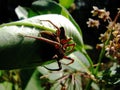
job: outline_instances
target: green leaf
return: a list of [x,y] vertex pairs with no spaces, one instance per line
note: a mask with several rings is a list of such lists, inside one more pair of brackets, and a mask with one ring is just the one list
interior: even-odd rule
[[[37,15],[50,14],[51,13],[56,14],[60,14],[64,16],[70,20],[74,25],[78,32],[76,33],[72,32],[73,37],[77,38],[78,36],[78,34],[80,34],[79,37],[80,43],[76,40],[78,39],[74,39],[74,41],[79,43],[80,45],[80,51],[82,47],[83,50],[84,44],[83,46],[82,32],[79,26],[72,17],[66,9],[61,5],[60,5],[54,1],[48,0],[39,0],[37,1],[36,1],[32,3],[32,7],[31,8],[27,8],[28,13],[28,17],[32,17]],[[64,25],[64,21],[60,21],[63,22]]]
[[[81,44],[83,44],[82,33],[82,32],[79,26],[78,25],[69,13],[63,6],[53,1],[49,0],[39,0],[32,3],[32,7],[33,8],[29,9],[28,14],[29,17],[36,15],[47,14],[53,13],[53,14],[57,13],[55,14],[60,14],[64,16],[70,20],[74,25],[77,29],[78,31],[78,33],[76,34],[80,34],[81,38],[80,36],[81,40]],[[72,32],[75,38],[77,35],[75,35],[76,33],[75,34]],[[69,1],[71,2],[72,0]],[[76,41],[77,43],[77,40]]]
[[[82,87],[82,81],[80,76],[76,75],[75,82],[75,90],[83,90]],[[74,90],[74,89],[73,88],[73,90]]]
[[[39,67],[37,68],[40,73],[44,75],[42,76],[47,76],[47,77],[52,84],[51,89],[49,90],[61,90],[61,87],[60,80],[62,80],[63,84],[64,82],[67,89],[68,90],[82,90],[82,86],[81,88],[82,84],[81,77],[80,73],[86,73],[91,74],[91,73],[88,68],[90,65],[90,64],[87,59],[84,55],[84,54],[81,53],[77,51],[73,53],[68,56],[74,59],[74,63],[70,64],[71,65],[66,65],[62,64],[62,70],[58,71],[48,72],[50,71],[42,67]],[[48,68],[54,69],[58,68],[58,66],[55,62],[53,63],[52,63],[48,65],[45,66]],[[61,62],[63,63],[67,63],[70,61],[66,59],[62,59]],[[66,77],[68,78],[65,78]]]
[[43,60],[40,53],[42,53],[41,48],[46,48],[41,46],[43,45],[37,43],[36,40],[32,38],[24,37],[24,35],[37,36],[38,36],[40,31],[43,30],[48,30],[54,32],[55,32],[56,29],[48,22],[42,22],[39,20],[49,20],[53,22],[56,26],[60,27],[64,27],[65,31],[67,36],[72,37],[76,44],[82,46],[81,37],[81,36],[77,30],[77,29],[69,20],[64,17],[60,15],[52,14],[47,14],[49,15],[44,15],[38,16],[31,18],[15,22],[13,22],[5,24],[0,25],[0,69],[12,69],[28,67],[32,67],[44,64],[46,61],[50,61],[49,60],[43,61]]
[[26,19],[28,15],[28,13],[26,9],[20,6],[18,6],[15,10],[16,13],[19,19]]
[[75,0],[69,0],[63,1],[65,0],[59,0],[59,3],[63,6],[68,9],[74,1]]
[[113,87],[120,85],[120,73],[119,75],[120,71],[120,65],[116,63],[114,63],[112,64],[114,65],[109,68],[103,71],[101,76],[99,76],[100,79],[105,81],[104,85],[107,87],[111,87],[115,86]]
[[41,83],[44,81],[40,80],[40,74],[36,69],[35,71],[31,77],[25,89],[26,90],[45,90],[41,85]]
[[0,90],[12,90],[12,88],[13,84],[9,82],[5,81],[6,82],[0,83]]
[[32,7],[29,9],[28,10],[28,17],[33,17],[33,15],[34,15],[37,14],[35,15],[48,14],[52,13],[55,14],[60,14],[61,13],[61,9],[62,9],[56,2],[49,0],[39,0],[37,1],[36,1],[32,3]]

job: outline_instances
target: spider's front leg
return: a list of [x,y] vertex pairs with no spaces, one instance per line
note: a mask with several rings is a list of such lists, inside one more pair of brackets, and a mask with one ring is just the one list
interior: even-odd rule
[[69,65],[73,63],[74,61],[75,60],[69,57],[65,56],[62,58],[64,58],[71,61],[72,62],[67,63],[69,64],[63,64],[65,65]]
[[62,47],[66,49],[68,48],[66,47],[73,47],[69,50],[65,52],[72,52],[74,50],[75,44],[75,43],[71,44],[66,44]]
[[61,32],[60,28],[55,25],[54,23],[49,20],[41,20],[39,21],[44,21],[48,22],[54,26],[57,30],[56,33],[56,34],[59,38]]
[[62,38],[61,43],[63,46],[64,50],[68,49],[66,48],[68,47],[72,47],[71,50],[67,51],[68,52],[72,52],[76,44],[75,43],[69,44],[67,43],[71,40],[73,39],[71,38],[67,39],[63,39]]
[[[54,71],[58,71],[62,69],[62,68],[60,60],[61,59],[55,58],[57,59],[57,63],[59,68],[55,69],[51,69],[45,66],[43,67],[46,68],[48,70]],[[74,61],[75,60],[69,57],[65,56],[62,58],[68,59],[66,60],[70,60],[72,61],[67,64],[63,63],[62,64],[67,65],[69,65],[73,63]]]
[[55,45],[55,49],[57,47],[58,49],[61,45],[61,44],[57,42],[43,37],[39,37],[33,36],[24,35],[24,37],[27,37],[32,38],[46,42],[49,44],[53,45],[54,47]]
[[61,62],[60,63],[58,58],[57,60],[58,68],[54,69],[51,69],[45,66],[43,67],[46,68],[47,70],[54,71],[58,71],[62,69]]

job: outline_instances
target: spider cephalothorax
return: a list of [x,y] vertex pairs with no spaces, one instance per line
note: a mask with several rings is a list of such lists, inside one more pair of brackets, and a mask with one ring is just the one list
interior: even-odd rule
[[49,20],[40,20],[42,21],[46,21],[50,23],[57,29],[55,33],[48,31],[41,31],[40,34],[41,36],[40,37],[30,36],[25,35],[25,37],[34,38],[43,42],[47,43],[49,46],[47,47],[52,46],[54,49],[53,53],[54,51],[54,53],[52,57],[52,59],[56,59],[59,67],[58,69],[50,69],[46,67],[44,68],[47,68],[49,70],[53,70],[54,71],[59,70],[63,67],[61,67],[61,63],[60,60],[64,58],[69,59],[67,60],[71,60],[71,62],[66,65],[73,63],[74,61],[75,60],[71,58],[66,56],[65,54],[67,50],[67,47],[72,47],[71,51],[70,49],[69,52],[72,51],[75,45],[73,42],[73,44],[69,44],[69,42],[71,39],[72,38],[67,38],[65,34],[65,31],[63,27],[59,28],[55,25]]

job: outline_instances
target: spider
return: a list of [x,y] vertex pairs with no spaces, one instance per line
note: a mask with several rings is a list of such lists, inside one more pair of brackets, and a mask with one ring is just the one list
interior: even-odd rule
[[[53,71],[57,71],[62,69],[61,63],[60,60],[64,58],[72,61],[65,65],[67,65],[72,64],[74,61],[75,60],[71,58],[66,56],[65,54],[66,52],[70,52],[74,49],[75,45],[75,43],[69,44],[68,44],[72,38],[67,38],[65,34],[65,31],[63,27],[58,28],[56,25],[49,20],[39,20],[42,21],[46,21],[53,25],[56,29],[57,29],[55,33],[48,31],[41,31],[40,33],[41,37],[31,36],[25,35],[25,37],[34,38],[34,39],[42,41],[48,44],[54,48],[54,56],[53,54],[52,59],[56,59],[58,64],[58,67],[60,68],[55,69],[51,69],[44,66],[46,69]],[[69,47],[72,47],[71,50],[67,51],[68,46]]]

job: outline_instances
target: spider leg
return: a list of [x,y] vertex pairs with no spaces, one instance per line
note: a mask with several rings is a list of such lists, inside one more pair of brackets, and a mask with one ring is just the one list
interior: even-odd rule
[[57,29],[59,29],[54,23],[49,20],[39,20],[41,21],[45,21],[50,23]]
[[73,39],[71,38],[68,39],[67,40],[63,39],[61,41],[62,46],[63,44],[63,48],[65,48],[66,50],[66,48],[71,46],[73,48],[70,50],[66,52],[69,52],[73,51],[73,50],[75,46],[75,43],[71,44],[66,44],[71,40]]
[[66,44],[67,43],[71,40],[73,39],[71,38],[67,39],[66,41],[66,39],[62,39],[61,42],[61,44]]
[[61,63],[60,63],[58,59],[57,62],[59,68],[55,69],[51,69],[45,66],[43,67],[46,68],[47,70],[54,71],[58,71],[62,69]]
[[66,44],[62,47],[66,49],[68,47],[73,47],[68,51],[66,52],[72,52],[75,46],[75,43],[71,44]]
[[75,60],[69,57],[65,56],[63,58],[70,60],[71,60],[71,62],[67,64],[63,64],[65,65],[68,65],[73,63],[74,61]]
[[47,42],[48,43],[55,46],[55,48],[58,48],[62,45],[57,42],[46,38],[42,37],[31,36],[25,35],[24,37],[34,38],[35,39]]
[[57,27],[54,23],[49,20],[39,20],[42,21],[46,21],[50,23],[57,29],[56,33],[59,38],[61,32],[59,27]]

